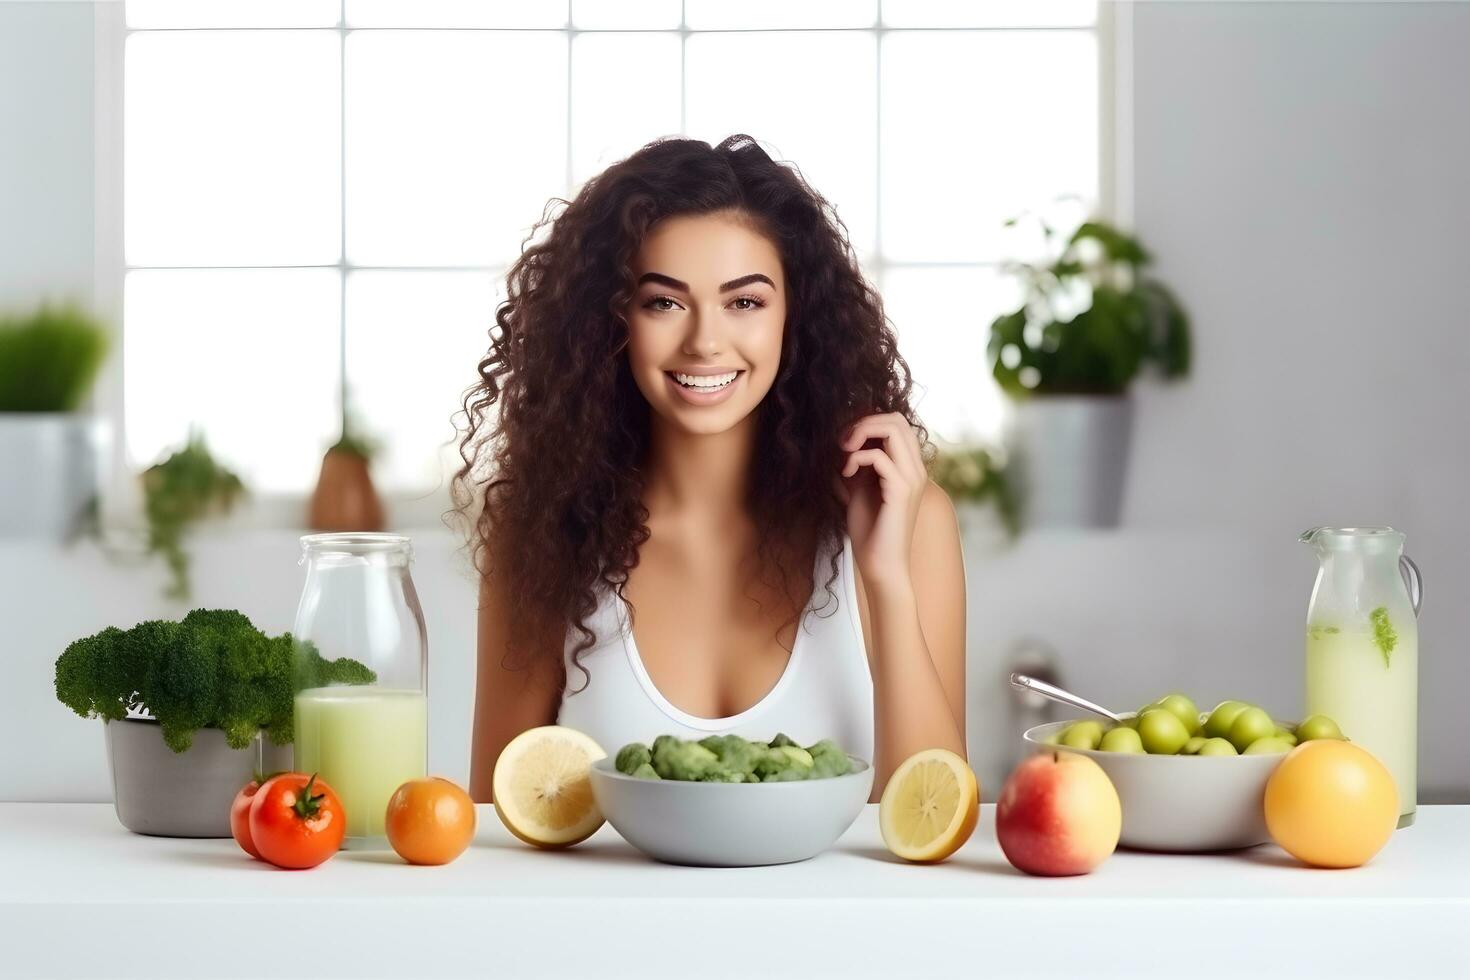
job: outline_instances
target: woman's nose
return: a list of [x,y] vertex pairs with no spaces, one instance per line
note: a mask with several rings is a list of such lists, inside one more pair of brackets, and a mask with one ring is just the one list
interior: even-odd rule
[[706,358],[716,356],[722,352],[723,340],[720,335],[716,317],[703,315],[696,313],[690,320],[690,326],[684,342],[684,353],[689,356]]

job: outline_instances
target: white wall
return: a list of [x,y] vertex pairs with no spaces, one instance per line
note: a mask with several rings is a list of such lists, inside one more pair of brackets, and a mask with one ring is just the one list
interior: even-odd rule
[[[1470,759],[1451,738],[1470,682],[1470,657],[1457,628],[1470,573],[1457,548],[1470,462],[1462,421],[1470,412],[1470,352],[1458,289],[1470,216],[1470,131],[1461,94],[1470,90],[1470,4],[1146,4],[1132,10],[1134,208],[1140,233],[1195,316],[1198,369],[1186,385],[1143,388],[1124,530],[1084,534],[1032,533],[1010,548],[967,514],[972,757],[992,799],[1014,745],[1003,680],[1018,640],[1034,635],[1060,650],[1067,682],[1123,709],[1175,687],[1208,701],[1239,694],[1288,717],[1300,710],[1303,619],[1315,565],[1294,535],[1319,523],[1392,523],[1404,529],[1428,582],[1421,634],[1423,798],[1470,797]],[[91,12],[85,4],[0,4],[0,305],[27,299],[47,282],[83,289],[91,280]],[[51,664],[67,641],[101,627],[169,613],[157,568],[108,563],[90,544],[69,552],[0,542],[0,691],[0,798],[108,799],[100,726],[73,717],[51,697]],[[473,589],[446,535],[422,532],[416,576],[430,625],[434,719],[430,753],[436,771],[464,778],[473,667]],[[292,534],[209,535],[198,545],[198,603],[240,607],[272,631],[289,628],[300,583]]]
[[0,2],[0,309],[23,308],[46,295],[90,297],[93,278],[93,7],[88,3]]

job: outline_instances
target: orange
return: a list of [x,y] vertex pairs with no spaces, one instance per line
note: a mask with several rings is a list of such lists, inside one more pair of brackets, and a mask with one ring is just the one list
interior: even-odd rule
[[1273,839],[1286,851],[1307,864],[1328,868],[1358,867],[1373,857],[1386,843],[1397,825],[1399,806],[1394,781],[1384,765],[1364,748],[1346,741],[1314,740],[1301,743],[1286,756],[1268,779],[1264,800],[1266,824]]
[[466,849],[475,834],[476,814],[473,802],[467,793],[452,781],[439,777],[406,781],[393,794],[386,810],[386,834],[393,849],[410,864],[441,865],[454,860]]

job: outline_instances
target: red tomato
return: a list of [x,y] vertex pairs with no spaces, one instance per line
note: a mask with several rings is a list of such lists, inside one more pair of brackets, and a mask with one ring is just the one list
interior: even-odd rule
[[261,784],[258,780],[253,779],[240,790],[232,803],[230,811],[230,823],[232,834],[241,848],[254,858],[260,860],[261,856],[252,839],[249,824],[249,814],[253,800]]
[[317,780],[316,776],[293,772],[281,774],[266,781],[256,792],[249,813],[250,836],[262,858],[282,868],[301,869],[314,867],[332,856],[341,846],[345,832],[345,819],[343,807],[335,792],[325,783]]

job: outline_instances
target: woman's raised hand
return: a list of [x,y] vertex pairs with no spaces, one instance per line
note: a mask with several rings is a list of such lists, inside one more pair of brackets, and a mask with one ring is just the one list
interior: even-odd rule
[[[839,443],[847,455],[837,483],[838,496],[847,505],[847,526],[857,564],[868,590],[912,587],[909,576],[912,541],[919,508],[928,480],[915,431],[899,412],[864,416],[847,429]],[[863,448],[870,439],[880,442],[879,446]]]

